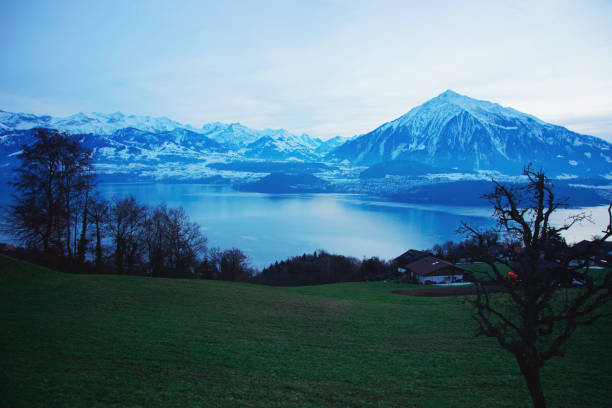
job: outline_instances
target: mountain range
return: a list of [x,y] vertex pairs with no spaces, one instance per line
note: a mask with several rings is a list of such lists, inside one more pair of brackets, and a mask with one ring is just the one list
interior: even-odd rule
[[261,173],[243,170],[263,167],[248,165],[244,162],[275,162],[274,169],[279,170],[278,163],[303,163],[326,163],[327,179],[337,177],[339,169],[344,169],[341,178],[358,178],[360,171],[363,179],[384,179],[388,176],[411,177],[426,174],[470,174],[492,172],[511,176],[520,174],[521,169],[528,163],[544,168],[550,176],[562,178],[612,178],[612,145],[602,139],[573,132],[563,127],[544,122],[533,116],[491,102],[476,100],[449,90],[368,133],[349,139],[337,137],[325,141],[305,135],[295,135],[283,129],[254,130],[237,123],[226,124],[215,122],[197,128],[162,117],[94,113],[57,117],[0,111],[0,169],[8,170],[16,165],[21,146],[32,142],[34,128],[53,128],[79,138],[93,153],[94,162],[100,174],[121,174],[139,178],[197,180],[219,176],[232,180],[262,177]]
[[[165,117],[158,117],[127,115],[118,112],[110,114],[94,113],[88,114],[80,113],[65,117],[37,116],[32,114],[12,113],[0,110],[0,135],[19,138],[35,128],[51,128],[74,135],[91,135],[96,139],[91,147],[94,149],[94,158],[102,159],[115,156],[129,157],[133,159],[148,158],[169,152],[189,156],[195,156],[199,153],[220,152],[233,153],[250,158],[288,160],[313,160],[321,158],[321,152],[328,152],[344,140],[336,138],[326,142],[316,138],[312,138],[305,134],[298,136],[283,129],[254,130],[238,123],[224,124],[219,122],[206,124],[199,128],[173,121]],[[115,152],[110,152],[107,148],[114,148]]]

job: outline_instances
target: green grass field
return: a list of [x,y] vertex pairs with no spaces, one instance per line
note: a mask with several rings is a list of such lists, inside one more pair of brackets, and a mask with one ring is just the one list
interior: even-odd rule
[[[475,326],[470,317],[470,310],[461,297],[423,298],[391,294],[391,290],[411,287],[392,283],[351,283],[293,288],[278,288],[234,283],[161,279],[119,276],[69,275],[0,257],[0,405],[10,407],[123,406],[298,407],[530,407],[530,400],[514,359],[491,339],[474,336]],[[579,330],[570,341],[567,357],[551,360],[542,371],[544,386],[551,407],[604,407],[612,405],[612,320]]]

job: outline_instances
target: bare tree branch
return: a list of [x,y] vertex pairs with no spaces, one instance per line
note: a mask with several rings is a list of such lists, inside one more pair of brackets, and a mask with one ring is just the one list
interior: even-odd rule
[[[508,251],[489,251],[485,238],[488,231],[480,231],[468,224],[462,224],[460,231],[477,242],[481,252],[474,258],[488,264],[489,270],[475,278],[477,294],[472,302],[476,311],[474,317],[478,324],[478,333],[496,338],[501,347],[513,353],[526,380],[535,406],[545,406],[544,394],[539,379],[539,369],[550,357],[564,355],[564,347],[578,326],[591,324],[600,319],[610,316],[609,312],[601,311],[601,307],[612,300],[612,269],[594,271],[590,266],[602,257],[604,243],[612,234],[612,203],[608,208],[608,225],[604,228],[602,237],[568,248],[560,234],[585,220],[592,221],[586,213],[579,213],[567,218],[561,226],[551,226],[551,217],[557,209],[567,206],[566,202],[556,198],[552,184],[542,170],[534,171],[527,165],[523,173],[528,181],[525,185],[505,185],[494,181],[494,191],[486,196],[491,204],[498,224],[496,231],[521,240],[522,246],[509,245]],[[501,265],[508,268],[512,273],[500,270]],[[507,307],[498,308],[504,301]]]

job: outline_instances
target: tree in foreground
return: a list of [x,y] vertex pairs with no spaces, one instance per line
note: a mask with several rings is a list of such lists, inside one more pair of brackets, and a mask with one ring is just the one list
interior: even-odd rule
[[[609,221],[600,238],[568,248],[560,234],[572,228],[576,223],[589,219],[584,212],[568,218],[563,225],[556,226],[550,221],[554,212],[566,205],[555,197],[551,183],[542,170],[534,171],[528,167],[523,171],[529,182],[521,186],[507,186],[495,182],[495,190],[486,196],[493,206],[498,226],[497,232],[506,237],[507,245],[490,245],[485,236],[492,231],[480,231],[465,223],[461,229],[479,244],[478,251],[472,254],[472,259],[482,261],[489,265],[489,271],[474,277],[477,295],[471,302],[475,309],[474,317],[479,326],[478,334],[496,338],[501,347],[514,355],[525,380],[535,407],[546,407],[546,401],[540,378],[540,368],[553,356],[563,356],[567,342],[578,326],[590,324],[603,317],[612,314],[601,307],[612,299],[612,271],[610,254],[601,250],[612,233],[612,204],[608,208]],[[592,268],[594,264],[605,268]]]
[[91,158],[91,152],[87,150],[76,140],[54,130],[46,129],[36,129],[35,142],[29,146],[24,146],[20,155],[21,165],[16,170],[15,181],[11,183],[16,190],[15,203],[10,208],[7,215],[7,223],[11,231],[15,235],[30,248],[37,250],[50,260],[55,260],[56,265],[83,252],[87,223],[83,221],[87,218],[88,196],[93,187],[93,174]]

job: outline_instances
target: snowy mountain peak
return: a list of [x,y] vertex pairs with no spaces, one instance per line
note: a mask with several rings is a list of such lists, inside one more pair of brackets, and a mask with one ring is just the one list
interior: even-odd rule
[[404,115],[397,119],[382,126],[392,127],[395,128],[399,126],[413,125],[416,123],[429,123],[434,122],[441,126],[448,122],[452,118],[462,114],[467,115],[480,122],[487,125],[494,126],[516,120],[526,124],[535,122],[543,126],[551,126],[531,115],[520,112],[512,108],[504,107],[499,104],[483,100],[474,99],[451,90],[448,90],[419,106],[414,108]]
[[422,106],[441,107],[439,106],[453,105],[466,110],[479,110],[498,111],[503,108],[501,105],[487,101],[474,99],[451,90],[446,90],[446,91],[422,105]]
[[454,91],[450,89],[448,89],[442,93],[435,98],[450,98],[463,97],[465,96],[461,95]]
[[487,101],[479,100],[462,95],[450,90],[445,91],[445,92],[423,104],[422,107],[431,107],[435,108],[440,107],[444,107],[448,105],[453,105],[469,111],[483,110],[488,111],[498,111],[503,108],[498,104]]
[[509,174],[518,172],[528,163],[539,165],[553,173],[603,175],[610,173],[612,145],[595,137],[577,134],[562,127],[546,123],[532,116],[492,102],[474,99],[449,90],[411,110],[399,118],[387,123],[368,133],[350,140],[331,152],[328,157],[341,162],[347,160],[355,164],[367,165],[396,160],[411,161],[434,166],[467,170],[498,170]]

